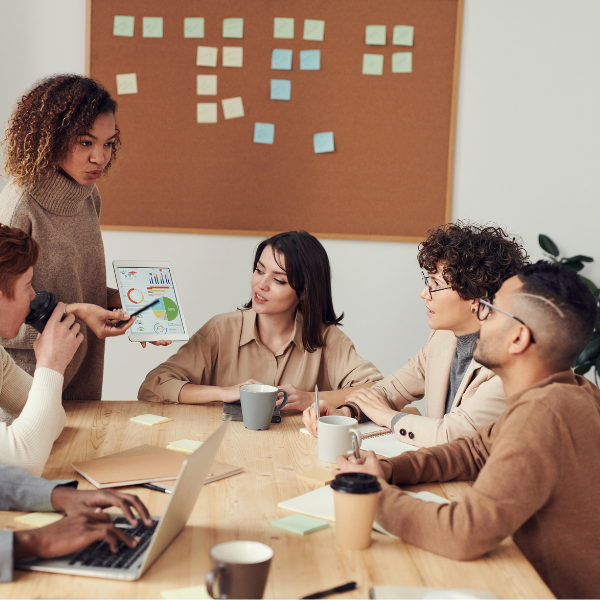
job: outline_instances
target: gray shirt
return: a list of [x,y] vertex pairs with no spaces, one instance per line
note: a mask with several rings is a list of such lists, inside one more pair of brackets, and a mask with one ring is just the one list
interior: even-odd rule
[[456,337],[457,345],[452,361],[449,386],[446,400],[445,415],[450,412],[456,395],[473,356],[479,334],[479,332]]

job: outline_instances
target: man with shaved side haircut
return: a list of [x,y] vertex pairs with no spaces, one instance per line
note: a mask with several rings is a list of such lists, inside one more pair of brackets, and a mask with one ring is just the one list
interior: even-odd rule
[[[471,560],[490,552],[509,535],[558,598],[600,598],[600,512],[597,505],[600,497],[600,389],[570,369],[590,339],[597,317],[597,300],[573,270],[544,261],[527,266],[504,283],[494,298],[480,298],[478,316],[483,325],[473,358],[500,376],[506,393],[507,408],[496,423],[479,429],[473,438],[464,437],[442,445],[403,454],[388,461],[379,461],[371,451],[364,460],[338,456],[340,472],[367,472],[379,477],[383,488],[375,517],[377,522],[404,541],[454,559]],[[397,485],[454,480],[476,480],[459,501],[444,505],[420,501],[405,494]]]

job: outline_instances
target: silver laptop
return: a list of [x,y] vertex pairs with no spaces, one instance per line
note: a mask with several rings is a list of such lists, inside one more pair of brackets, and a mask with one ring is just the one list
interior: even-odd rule
[[57,559],[28,559],[16,562],[15,568],[20,569],[132,581],[141,577],[184,528],[195,505],[208,473],[227,430],[229,422],[225,422],[202,446],[187,458],[183,464],[174,488],[162,517],[153,517],[155,524],[147,528],[140,520],[137,527],[131,525],[122,515],[110,514],[115,525],[122,528],[129,535],[142,537],[136,548],[130,549],[119,542],[119,550],[114,555],[106,542],[96,542],[85,548],[68,556]]

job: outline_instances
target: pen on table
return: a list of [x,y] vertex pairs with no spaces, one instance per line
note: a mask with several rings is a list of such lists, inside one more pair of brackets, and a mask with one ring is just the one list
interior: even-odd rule
[[350,582],[343,585],[330,589],[319,592],[309,595],[303,597],[303,600],[307,600],[318,599],[323,598],[329,595],[341,593],[349,591],[356,589],[357,585],[356,582]]
[[159,486],[149,483],[145,483],[140,485],[140,487],[142,487],[156,491],[163,492],[163,493],[172,494],[173,492],[172,488],[170,488]]

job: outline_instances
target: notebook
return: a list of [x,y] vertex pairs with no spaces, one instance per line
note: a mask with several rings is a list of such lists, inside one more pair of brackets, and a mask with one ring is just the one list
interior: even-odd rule
[[372,600],[379,599],[385,600],[392,599],[445,599],[445,600],[466,598],[483,599],[498,599],[496,595],[488,591],[468,589],[448,589],[428,587],[381,586],[378,586],[370,589],[369,596]]
[[[223,421],[230,420],[239,422],[243,421],[243,417],[242,413],[241,402],[237,401],[238,402],[227,403],[223,402]],[[281,423],[281,419],[280,410],[278,407],[275,407],[271,423]]]
[[381,456],[387,458],[395,457],[407,451],[415,451],[419,449],[418,447],[408,444],[399,441],[393,433],[386,434],[364,439],[361,445],[361,450],[372,451]]
[[[379,426],[372,422],[367,422],[365,423],[359,423],[357,427],[361,434],[363,439],[367,439],[371,438],[385,435],[391,433],[391,430],[388,428]],[[311,435],[306,428],[301,428],[299,431],[304,434]]]

